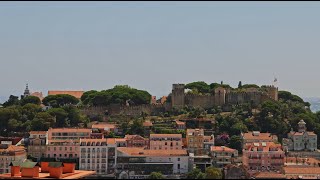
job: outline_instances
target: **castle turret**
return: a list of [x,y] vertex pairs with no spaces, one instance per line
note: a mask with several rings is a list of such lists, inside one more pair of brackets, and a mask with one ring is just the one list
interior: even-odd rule
[[221,87],[217,87],[217,89],[216,87],[214,91],[215,91],[214,97],[215,95],[215,104],[219,106],[221,106],[225,104],[226,95],[226,91],[225,88]]
[[298,124],[298,131],[301,132],[306,132],[307,128],[306,130],[306,122],[305,124],[304,120],[300,120]]
[[171,99],[172,105],[172,107],[174,107],[178,109],[182,109],[185,105],[185,85],[183,84],[173,84],[172,95]]
[[278,101],[278,88],[272,85],[273,86],[267,86],[267,92],[270,97],[274,100]]

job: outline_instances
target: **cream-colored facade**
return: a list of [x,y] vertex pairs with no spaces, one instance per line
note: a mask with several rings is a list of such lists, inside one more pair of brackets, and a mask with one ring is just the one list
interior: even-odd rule
[[28,155],[30,155],[33,157],[37,158],[38,160],[42,157],[46,157],[46,149],[47,135],[47,131],[32,131],[28,134],[30,134],[29,139],[28,151]]
[[308,132],[306,127],[306,123],[302,120],[300,120],[298,124],[298,132],[296,132],[292,130],[288,133],[288,138],[284,139],[283,141],[283,145],[285,149],[285,150],[294,151],[315,151],[317,148],[317,135],[313,132]]
[[1,144],[0,147],[0,174],[9,173],[10,171],[10,166],[9,166],[12,161],[18,161],[23,162],[26,158],[27,155],[26,154],[25,148],[22,146],[9,145],[5,144]]

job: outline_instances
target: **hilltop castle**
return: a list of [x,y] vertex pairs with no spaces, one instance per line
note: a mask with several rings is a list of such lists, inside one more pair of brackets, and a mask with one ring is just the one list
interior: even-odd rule
[[123,114],[132,116],[139,115],[144,112],[150,115],[156,115],[161,112],[163,113],[172,110],[173,108],[180,109],[184,108],[185,106],[200,107],[206,109],[212,108],[215,106],[219,106],[225,111],[230,111],[231,105],[236,105],[246,103],[250,103],[253,105],[257,105],[261,103],[266,100],[278,100],[278,88],[273,86],[266,86],[262,89],[252,88],[242,89],[241,91],[228,89],[229,88],[218,87],[210,94],[206,94],[202,95],[198,94],[190,94],[185,92],[185,84],[173,84],[171,96],[171,101],[168,101],[155,104],[155,96],[151,100],[150,104],[139,105],[137,106],[132,106],[110,105],[106,107],[87,107],[81,110],[82,112],[88,115],[91,114],[104,114],[107,110],[109,114]]
[[199,107],[205,108],[210,108],[214,106],[221,106],[221,107],[229,105],[236,105],[246,103],[252,103],[253,105],[257,105],[264,101],[268,99],[278,101],[278,88],[273,86],[265,86],[265,91],[255,88],[248,88],[243,91],[232,90],[228,88],[219,87],[214,89],[214,91],[210,94],[201,95],[185,93],[185,84],[173,84],[172,93],[171,107],[176,107],[174,108],[180,109],[186,106]]

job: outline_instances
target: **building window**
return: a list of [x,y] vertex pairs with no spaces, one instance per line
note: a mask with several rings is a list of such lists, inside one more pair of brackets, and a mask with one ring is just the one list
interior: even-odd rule
[[59,147],[59,150],[62,151],[62,147]]
[[59,154],[59,157],[62,157],[62,154]]
[[180,161],[180,158],[178,158],[178,161]]
[[72,147],[70,147],[69,150],[72,151]]
[[65,147],[65,151],[67,151],[67,147]]
[[178,169],[180,169],[180,164],[178,164]]
[[56,147],[54,147],[54,151],[56,151]]

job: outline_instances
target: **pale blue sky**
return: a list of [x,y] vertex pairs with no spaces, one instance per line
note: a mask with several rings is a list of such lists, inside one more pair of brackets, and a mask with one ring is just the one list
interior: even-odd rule
[[43,91],[44,95],[49,90],[75,90],[108,89],[117,84],[127,84],[135,88],[144,89],[157,96],[167,95],[171,90],[173,83],[185,83],[201,80],[209,83],[222,81],[236,87],[240,79],[244,83],[254,83],[259,85],[272,83],[274,76],[278,77],[280,89],[288,90],[303,97],[320,97],[319,71],[320,63],[320,2],[314,2],[0,2],[0,96],[8,97],[10,94],[21,95],[28,81],[31,91]]

